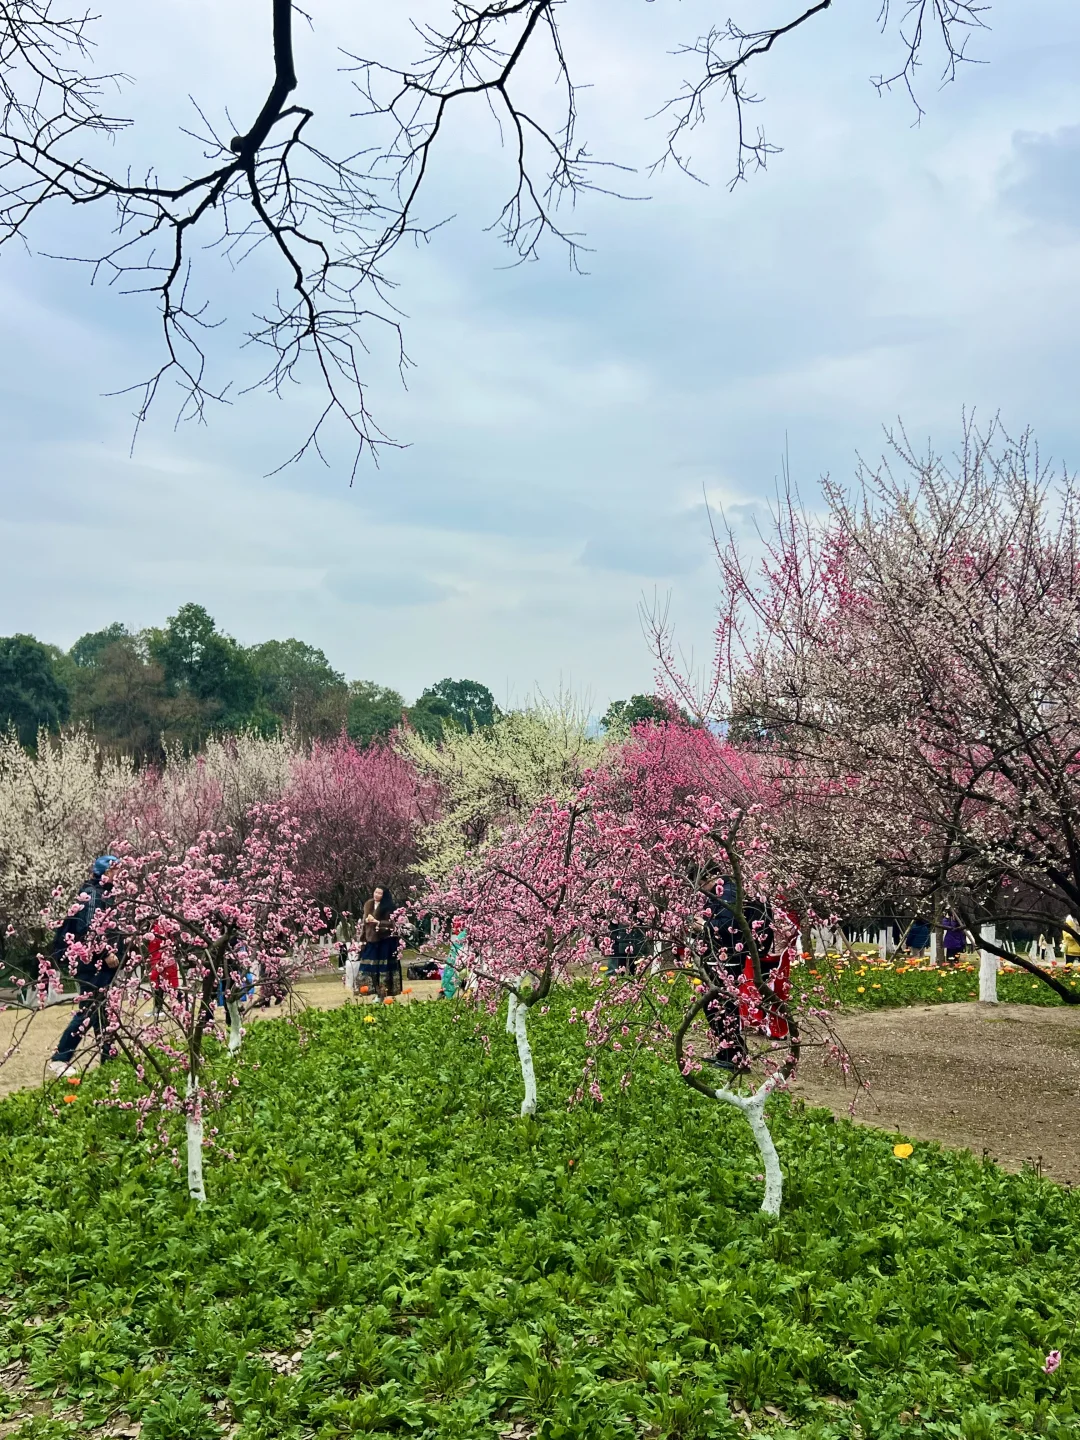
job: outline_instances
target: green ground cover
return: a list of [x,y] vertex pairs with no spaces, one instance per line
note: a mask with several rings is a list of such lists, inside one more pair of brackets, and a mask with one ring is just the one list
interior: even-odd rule
[[[73,1102],[51,1108],[34,1092],[0,1104],[0,1421],[36,1410],[11,1433],[43,1440],[141,1421],[143,1440],[294,1440],[348,1436],[479,1440],[515,1431],[545,1440],[690,1440],[772,1433],[821,1440],[1076,1435],[1080,1430],[1080,1362],[1073,1353],[1080,1299],[1080,1199],[1031,1174],[1011,1176],[973,1158],[917,1143],[910,1159],[893,1157],[894,1138],[779,1100],[775,1125],[788,1185],[780,1221],[761,1217],[756,1153],[742,1119],[692,1093],[658,1062],[645,1062],[628,1093],[568,1111],[563,1099],[580,1072],[581,1036],[555,1012],[534,1024],[543,1115],[536,1123],[515,1118],[519,1087],[510,1039],[492,1024],[488,1052],[468,1015],[441,1004],[308,1015],[301,1031],[281,1021],[256,1026],[245,1043],[246,1070],[207,1165],[208,1205],[189,1206],[179,1173],[133,1138],[133,1115],[96,1105],[111,1069],[82,1083]],[[1041,1367],[1052,1348],[1065,1357],[1051,1377]]]
[[[965,955],[960,965],[931,968],[927,962],[895,956],[882,964],[875,951],[868,953],[840,953],[818,958],[795,973],[803,989],[812,993],[813,987],[822,986],[825,994],[847,1006],[873,1008],[968,1001],[978,998],[978,956]],[[998,999],[1003,1002],[1057,1006],[1065,1003],[1048,986],[1020,970],[1001,970],[998,976]],[[1080,994],[1080,966],[1056,970],[1055,974]]]

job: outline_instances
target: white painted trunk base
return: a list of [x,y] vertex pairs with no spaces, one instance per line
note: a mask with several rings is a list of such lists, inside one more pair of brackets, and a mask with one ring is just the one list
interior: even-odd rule
[[517,1050],[525,1091],[520,1113],[523,1117],[534,1115],[537,1107],[537,1092],[534,1065],[527,1032],[527,1021],[528,1007],[517,1003],[516,997],[511,996],[511,1004],[513,1008],[513,1030],[516,1038]]
[[745,1115],[755,1139],[762,1159],[765,1179],[765,1188],[761,1211],[774,1217],[779,1215],[782,1201],[783,1177],[778,1155],[764,1115],[764,1107],[769,1095],[775,1087],[776,1081],[766,1081],[754,1095],[744,1097],[722,1087],[714,1092],[717,1099],[738,1109]]
[[244,1032],[241,1023],[241,1009],[239,1003],[233,1000],[228,1000],[225,1005],[229,1023],[228,1040],[228,1053],[232,1055],[237,1053],[241,1047]]
[[[201,1203],[206,1199],[203,1174],[203,1149],[204,1129],[200,1109],[198,1116],[188,1114],[186,1122],[186,1154],[189,1198]],[[194,1076],[189,1072],[187,1084],[187,1097],[189,1102],[196,1093],[197,1085]]]
[[[985,1003],[998,1003],[997,987],[998,965],[998,957],[989,951],[981,948],[980,954],[979,999]],[[981,927],[981,937],[996,944],[996,927],[992,924],[986,924]]]

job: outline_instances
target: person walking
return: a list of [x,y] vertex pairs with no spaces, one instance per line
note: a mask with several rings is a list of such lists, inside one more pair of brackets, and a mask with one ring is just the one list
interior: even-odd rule
[[334,932],[338,950],[339,970],[345,972],[356,937],[356,923],[349,911],[343,911]]
[[451,999],[463,991],[466,977],[465,968],[467,957],[467,929],[463,918],[456,916],[451,920],[449,950],[440,975],[440,989],[439,998]]
[[1065,922],[1062,934],[1062,949],[1063,957],[1066,963],[1075,964],[1080,963],[1080,924],[1072,914],[1065,916]]
[[923,958],[930,942],[931,929],[929,923],[918,917],[911,925],[907,932],[905,943],[909,953],[912,957]]
[[360,952],[360,979],[368,985],[370,992],[383,999],[401,994],[402,984],[401,966],[398,957],[398,940],[392,919],[396,907],[390,889],[376,885],[371,899],[365,902],[362,920],[362,946]]
[[178,992],[180,980],[178,964],[175,958],[164,957],[166,932],[160,918],[154,924],[146,943],[147,952],[150,963],[150,981],[153,998],[153,1016],[158,1022],[162,1018],[165,1006],[165,989]]
[[103,855],[94,860],[90,878],[81,888],[69,909],[69,913],[54,933],[53,960],[60,967],[68,960],[68,946],[73,942],[87,949],[75,964],[80,993],[75,1012],[64,1031],[48,1066],[56,1076],[61,1076],[68,1070],[87,1028],[91,1028],[101,1044],[101,1061],[112,1058],[115,1051],[107,1037],[105,1015],[108,989],[124,957],[124,940],[116,929],[100,922],[95,926],[95,916],[113,909],[111,870],[117,859],[111,855]]
[[965,929],[954,916],[949,915],[943,918],[943,949],[946,964],[957,964],[961,953],[967,948],[967,937]]
[[[707,949],[702,961],[707,977],[723,993],[707,1007],[706,1020],[717,1041],[717,1054],[708,1063],[735,1074],[750,1068],[740,1013],[740,989],[749,956],[742,930],[733,909],[738,894],[732,877],[721,877],[708,892],[709,902],[703,916]],[[748,899],[743,906],[744,916],[752,928],[763,971],[769,968],[765,958],[773,948],[773,930],[767,906]]]

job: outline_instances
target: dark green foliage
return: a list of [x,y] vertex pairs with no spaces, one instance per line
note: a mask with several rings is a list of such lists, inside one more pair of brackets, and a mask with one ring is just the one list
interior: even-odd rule
[[161,631],[153,632],[150,642],[150,655],[163,667],[166,683],[172,694],[186,692],[207,707],[207,719],[216,720],[226,729],[255,720],[260,688],[255,666],[246,651],[230,637],[219,632],[213,619],[201,605],[190,603],[181,607]]
[[347,716],[347,729],[350,738],[359,745],[364,746],[385,738],[401,724],[405,705],[404,699],[396,690],[368,681],[354,681],[349,687],[349,698]]
[[122,622],[114,622],[99,631],[84,634],[72,647],[69,654],[76,665],[81,668],[91,667],[99,661],[103,651],[118,643],[129,642],[135,638]]
[[35,746],[40,728],[55,729],[68,718],[69,698],[67,689],[58,676],[50,649],[30,635],[18,634],[0,638],[0,731],[14,726],[22,745]]
[[72,689],[72,720],[89,725],[103,747],[132,754],[140,761],[160,758],[164,745],[170,742],[195,743],[204,729],[206,717],[202,704],[187,692],[170,693],[162,666],[150,658],[144,638],[124,633],[101,645],[97,641],[124,627],[111,626],[105,631],[83,637],[70,653],[69,663],[75,660],[77,650],[82,658],[75,662]]
[[323,652],[295,638],[284,640],[270,640],[250,648],[247,653],[258,680],[261,703],[279,722],[293,726],[305,737],[318,736],[327,737],[339,733],[345,722],[348,691],[343,675],[333,670]]
[[631,696],[629,701],[618,700],[611,702],[600,722],[601,728],[606,731],[614,729],[628,729],[640,723],[662,724],[674,720],[689,725],[695,724],[685,710],[676,710],[662,698],[657,696],[640,694]]
[[[240,1423],[238,1440],[326,1440],[343,1436],[493,1440],[520,1420],[537,1440],[732,1440],[749,1432],[811,1440],[992,1440],[1013,1435],[1070,1438],[1080,1430],[1080,1376],[1074,1356],[1080,1271],[1077,1197],[1029,1174],[1010,1176],[971,1157],[920,1144],[906,1162],[892,1157],[893,1138],[779,1101],[774,1124],[788,1182],[780,1221],[761,1217],[756,1154],[743,1120],[689,1091],[662,1062],[645,1059],[629,1092],[567,1111],[563,1098],[581,1072],[581,1034],[558,1012],[575,997],[561,997],[533,1025],[544,1108],[540,1122],[520,1121],[512,1043],[492,1019],[487,1050],[471,1013],[446,1004],[307,1015],[299,1030],[279,1021],[256,1026],[246,1042],[244,1077],[231,1109],[219,1116],[221,1150],[208,1155],[209,1204],[195,1210],[168,1160],[149,1161],[128,1113],[95,1106],[104,1081],[95,1077],[56,1115],[33,1093],[0,1104],[0,1372],[26,1374],[37,1398],[66,1395],[90,1422],[118,1413],[141,1420],[148,1440],[203,1440]],[[70,1434],[56,1418],[27,1424],[20,1437]],[[1055,1376],[1041,1370],[1051,1348],[1065,1355]]]
[[[979,968],[977,957],[965,956],[959,964],[931,968],[926,960],[914,960],[897,953],[884,964],[872,953],[815,958],[807,967],[794,971],[801,989],[811,994],[819,989],[829,998],[850,1006],[865,1008],[886,1008],[910,1004],[945,1003],[969,1001],[978,998]],[[1053,990],[1024,971],[1002,969],[998,973],[997,990],[999,1001],[1024,1004],[1057,1005],[1064,1003]],[[1059,979],[1072,988],[1080,991],[1080,966],[1057,972]]]
[[426,690],[410,709],[399,692],[371,681],[347,682],[341,673],[333,669],[323,651],[296,638],[272,639],[247,648],[222,632],[203,605],[187,603],[161,627],[151,627],[135,635],[120,621],[83,635],[66,654],[27,635],[0,639],[0,727],[14,722],[23,744],[33,745],[40,724],[52,729],[68,719],[91,728],[104,749],[132,754],[138,762],[160,760],[169,744],[197,750],[211,732],[249,730],[271,733],[287,725],[306,740],[334,738],[344,730],[361,747],[387,738],[404,717],[423,735],[438,742],[448,725],[468,730],[492,724],[499,713],[489,689],[476,681],[444,679]]
[[468,680],[455,680],[447,678],[424,690],[414,706],[408,710],[409,724],[427,739],[439,740],[449,723],[471,734],[476,728],[493,725],[498,713],[491,690],[479,682]]

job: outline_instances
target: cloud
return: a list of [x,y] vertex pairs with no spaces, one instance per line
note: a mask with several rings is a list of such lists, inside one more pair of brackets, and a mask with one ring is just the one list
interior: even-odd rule
[[452,588],[417,573],[410,567],[391,572],[381,572],[369,569],[360,561],[356,568],[338,567],[328,572],[325,581],[327,591],[335,599],[350,605],[372,607],[377,609],[418,606],[436,604],[449,598],[455,593]]
[[635,514],[617,510],[600,519],[596,530],[588,538],[581,554],[581,564],[587,569],[621,572],[646,579],[661,580],[686,574],[697,569],[707,557],[707,519],[704,505],[696,505],[675,515]]
[[1018,133],[1013,139],[1013,157],[1006,170],[1001,193],[1005,203],[1036,225],[1047,225],[1073,232],[1080,232],[1080,124],[1061,128],[1051,133]]
[[[1026,7],[1001,8],[973,66],[928,104],[917,130],[901,100],[880,100],[864,77],[889,67],[872,17],[837,9],[791,38],[754,77],[768,101],[756,115],[786,151],[731,194],[732,115],[718,104],[694,154],[708,186],[671,172],[643,179],[647,205],[586,194],[569,220],[588,242],[584,276],[570,273],[556,244],[535,264],[511,268],[483,226],[500,208],[508,173],[479,112],[442,137],[424,218],[457,215],[424,246],[395,254],[391,277],[411,360],[407,387],[377,345],[365,365],[370,412],[400,442],[349,484],[350,447],[329,445],[329,462],[271,474],[309,424],[317,387],[293,386],[281,401],[240,391],[255,354],[233,346],[269,272],[268,256],[232,271],[206,251],[205,292],[218,319],[216,380],[237,376],[228,405],[177,431],[163,404],[129,457],[132,399],[107,397],[156,368],[160,334],[150,302],[86,286],[84,273],[13,251],[0,257],[0,423],[4,436],[0,525],[6,630],[28,630],[61,644],[115,619],[150,625],[194,598],[243,643],[293,634],[323,648],[337,668],[416,693],[447,672],[485,680],[500,698],[570,683],[592,691],[595,706],[651,687],[652,661],[636,616],[642,592],[671,587],[680,643],[708,648],[715,580],[701,493],[750,542],[788,451],[802,495],[814,504],[819,474],[851,475],[858,453],[879,453],[882,427],[902,414],[911,434],[950,449],[965,404],[1035,428],[1048,451],[1078,462],[1080,431],[1072,380],[1080,357],[1080,285],[1071,248],[1042,238],[1076,234],[1080,216],[1080,70],[1064,61],[1080,43],[1076,0],[1039,0],[1044,46],[1034,42]],[[103,18],[102,64],[136,75],[131,127],[110,163],[187,174],[194,144],[178,137],[191,109],[176,74],[193,74],[211,120],[258,111],[270,56],[247,43],[265,30],[258,0],[167,0],[150,21],[133,0],[115,0]],[[567,12],[567,43],[582,95],[582,138],[598,156],[642,166],[663,140],[642,117],[677,87],[685,59],[666,54],[708,12],[701,0],[682,5],[672,34],[662,7],[598,0]],[[314,98],[313,136],[327,152],[351,152],[367,144],[336,46],[356,48],[356,5],[326,0],[313,33],[302,27],[298,104]],[[414,44],[406,22],[445,0],[365,8],[365,51],[396,59]],[[39,217],[39,251],[88,253],[87,208]]]

